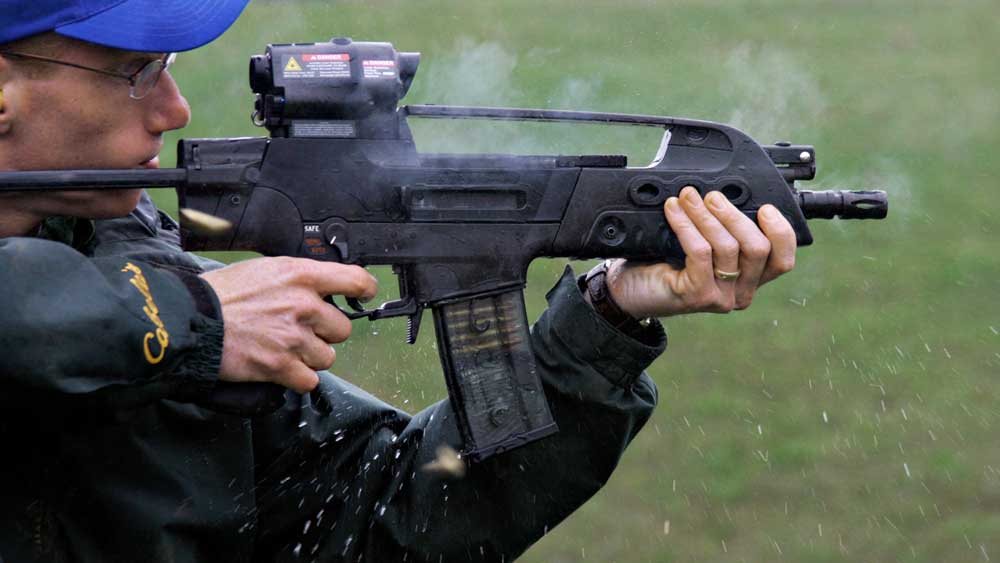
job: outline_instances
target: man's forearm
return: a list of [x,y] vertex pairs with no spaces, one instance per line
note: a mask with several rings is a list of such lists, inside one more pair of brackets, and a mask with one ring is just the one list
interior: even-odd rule
[[62,244],[38,239],[12,238],[0,240],[0,282],[4,286],[2,333],[3,350],[0,354],[6,399],[16,406],[19,391],[68,399],[91,397],[100,392],[104,402],[128,404],[210,389],[217,374],[222,341],[221,322],[200,313],[194,297],[181,278],[144,263],[119,257],[91,259]]

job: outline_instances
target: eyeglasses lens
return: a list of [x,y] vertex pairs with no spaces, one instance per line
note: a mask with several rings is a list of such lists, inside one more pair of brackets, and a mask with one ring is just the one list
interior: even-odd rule
[[175,58],[175,54],[171,54],[163,59],[155,59],[146,64],[138,73],[135,78],[130,94],[133,99],[141,99],[147,96],[156,86],[162,74],[173,62]]
[[143,98],[149,94],[155,86],[158,81],[163,68],[163,63],[159,60],[154,60],[146,64],[140,71],[136,77],[132,88],[131,97],[138,99]]

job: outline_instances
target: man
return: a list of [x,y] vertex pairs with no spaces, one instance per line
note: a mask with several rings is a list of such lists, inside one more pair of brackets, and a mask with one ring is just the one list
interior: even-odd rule
[[[262,258],[222,268],[179,251],[176,225],[137,190],[0,195],[0,439],[6,447],[0,482],[0,558],[4,561],[510,561],[599,489],[656,403],[656,388],[642,370],[664,350],[666,338],[658,322],[644,327],[633,319],[704,311],[723,312],[748,307],[758,286],[792,269],[796,241],[788,222],[770,206],[760,210],[760,229],[717,193],[704,198],[689,188],[663,208],[689,257],[682,271],[665,264],[630,266],[619,260],[596,275],[611,297],[599,302],[567,272],[549,294],[550,307],[534,325],[531,342],[559,434],[470,467],[463,480],[423,471],[441,445],[462,448],[447,400],[411,417],[324,371],[335,359],[330,345],[350,336],[350,321],[322,301],[323,295],[374,297],[377,283],[362,268],[290,258]],[[156,167],[163,132],[185,126],[190,109],[167,70],[173,52],[196,48],[220,35],[238,16],[247,0],[160,1],[136,0],[17,0],[4,3],[0,31],[0,170]],[[277,383],[287,388],[278,411],[253,418],[239,414],[265,410],[255,382]]]

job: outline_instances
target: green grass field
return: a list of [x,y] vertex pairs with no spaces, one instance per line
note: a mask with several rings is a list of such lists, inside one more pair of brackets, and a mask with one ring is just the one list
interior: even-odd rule
[[[187,137],[261,135],[249,122],[251,100],[246,82],[247,59],[270,42],[311,42],[336,36],[391,41],[401,50],[422,51],[423,60],[407,102],[541,107],[670,115],[733,123],[764,143],[782,140],[815,145],[820,169],[817,180],[802,187],[882,188],[891,192],[890,218],[881,222],[812,222],[816,245],[800,250],[796,271],[764,289],[750,310],[725,316],[706,315],[668,320],[671,346],[650,372],[661,389],[662,403],[604,490],[521,558],[529,562],[608,561],[997,561],[1000,557],[1000,265],[996,252],[1000,215],[995,178],[999,175],[1000,71],[993,49],[1000,46],[1000,7],[992,0],[943,2],[915,1],[605,1],[587,0],[303,2],[257,2],[221,41],[181,58],[174,73],[195,110]],[[353,339],[339,348],[335,372],[410,410],[445,397],[437,356],[427,326],[417,346],[405,346],[403,323],[357,324]],[[621,151],[646,159],[656,148],[636,132],[419,127],[418,141],[424,150]],[[538,260],[529,273],[528,316],[536,317],[562,263]],[[173,162],[172,134],[163,157],[164,166]],[[396,285],[384,271],[385,291]]]

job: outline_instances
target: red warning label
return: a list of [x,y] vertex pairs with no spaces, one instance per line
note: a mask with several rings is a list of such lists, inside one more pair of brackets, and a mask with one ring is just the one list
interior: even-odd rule
[[315,54],[303,53],[298,55],[285,55],[282,64],[282,75],[284,79],[303,78],[351,78],[350,55],[346,54]]
[[339,54],[304,54],[301,56],[304,62],[325,61],[350,61],[350,55],[345,53]]
[[391,79],[397,77],[395,60],[363,60],[363,72],[364,78],[383,79]]

